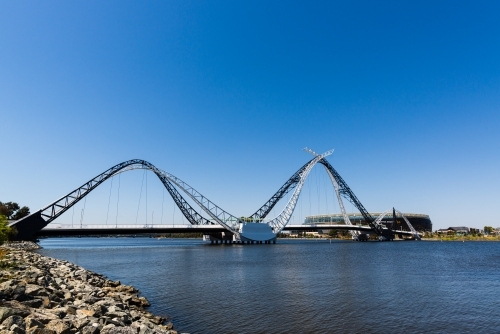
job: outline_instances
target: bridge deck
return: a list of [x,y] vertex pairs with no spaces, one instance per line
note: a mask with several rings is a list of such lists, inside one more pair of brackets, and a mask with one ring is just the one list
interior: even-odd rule
[[[149,234],[178,233],[204,233],[227,232],[225,228],[219,225],[193,225],[187,224],[185,225],[120,225],[116,226],[108,225],[85,225],[81,226],[62,225],[58,227],[47,227],[36,233],[36,236],[65,236],[88,235],[126,235]],[[373,232],[370,227],[366,226],[348,225],[288,225],[282,230],[289,231],[307,231],[328,230],[332,229],[341,230],[356,230],[367,233]],[[399,234],[411,236],[411,232],[407,231],[394,231],[395,234]]]

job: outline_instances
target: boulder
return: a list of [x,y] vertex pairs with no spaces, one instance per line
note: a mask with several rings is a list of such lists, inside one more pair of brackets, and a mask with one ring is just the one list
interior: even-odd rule
[[31,328],[26,331],[26,334],[56,334],[56,332],[55,331],[44,328],[38,328],[34,327],[36,328]]
[[27,284],[25,289],[25,293],[29,295],[35,296],[39,295],[40,292],[43,288],[41,286],[33,284]]
[[9,329],[14,325],[16,325],[24,330],[25,326],[25,324],[24,319],[20,316],[16,315],[12,315],[7,318],[2,322],[2,326]]
[[136,334],[137,332],[133,329],[129,327],[113,327],[115,328],[111,328],[108,332],[108,334]]
[[25,310],[18,309],[7,307],[0,307],[0,323],[2,322],[6,319],[11,316],[16,315],[23,317],[25,317],[30,314],[30,312]]
[[8,333],[19,334],[25,334],[25,332],[24,328],[19,327],[19,326],[15,324],[10,327],[10,332]]
[[76,307],[72,306],[67,306],[66,310],[65,310],[67,314],[69,314],[76,315],[76,311],[77,311]]
[[57,334],[69,334],[70,332],[70,326],[65,322],[61,320],[52,320],[44,327],[47,329],[52,330]]
[[28,316],[25,320],[25,328],[29,329],[32,328],[44,328],[45,326],[39,321],[33,318],[29,317]]
[[23,301],[22,304],[23,304],[30,307],[35,308],[39,308],[43,305],[43,301],[40,299],[35,299],[31,300]]
[[95,311],[86,309],[79,309],[76,311],[77,315],[82,315],[90,317],[93,317],[95,315]]
[[109,324],[105,326],[101,329],[100,334],[108,334],[111,329],[115,328],[115,325],[113,324]]
[[73,326],[77,329],[79,330],[88,325],[89,325],[90,321],[88,318],[77,318],[72,321]]
[[84,334],[99,334],[99,330],[98,327],[92,326],[86,326],[82,328],[81,333]]

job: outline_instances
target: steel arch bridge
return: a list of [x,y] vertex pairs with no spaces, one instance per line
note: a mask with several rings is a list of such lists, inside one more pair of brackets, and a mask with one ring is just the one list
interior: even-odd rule
[[[286,181],[269,200],[252,215],[246,218],[239,218],[229,213],[211,201],[185,182],[172,174],[157,168],[152,164],[144,160],[135,159],[123,162],[110,168],[54,202],[26,217],[11,224],[18,232],[16,238],[20,240],[32,239],[35,234],[52,222],[81,200],[97,187],[110,178],[126,171],[141,169],[149,170],[157,176],[169,193],[177,206],[191,225],[219,225],[237,241],[258,242],[267,242],[275,241],[276,237],[286,226],[292,216],[305,181],[313,167],[319,162],[324,167],[332,182],[346,225],[352,225],[343,205],[342,197],[348,200],[360,211],[372,232],[379,236],[379,240],[390,240],[394,239],[394,233],[381,224],[381,220],[388,212],[375,219],[371,216],[338,173],[325,158],[331,154],[333,150],[320,154],[306,148],[305,150],[314,156]],[[278,216],[264,222],[264,220],[278,202],[287,194],[294,191],[285,207]],[[207,219],[198,213],[186,200],[181,194],[178,188],[206,213],[212,220]],[[356,241],[359,236],[359,229],[353,226],[351,233]],[[410,229],[416,238],[420,238],[407,219],[403,216]]]

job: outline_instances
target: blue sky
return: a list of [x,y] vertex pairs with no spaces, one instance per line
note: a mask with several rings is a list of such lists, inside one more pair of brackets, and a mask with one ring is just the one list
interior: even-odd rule
[[[393,206],[403,212],[429,213],[436,229],[460,224],[475,227],[500,226],[496,211],[500,198],[500,19],[500,3],[493,1],[345,1],[341,2],[271,1],[153,1],[149,2],[103,1],[1,1],[0,6],[0,110],[3,162],[0,166],[0,201],[16,201],[34,210],[48,204],[113,165],[132,158],[143,158],[183,179],[225,209],[238,216],[252,213],[310,157],[300,150],[307,145],[319,152],[335,148],[335,152],[329,159],[369,211],[383,211]],[[108,195],[114,188],[105,185],[95,197],[94,221],[107,215]],[[121,200],[123,205],[137,206],[137,188]],[[150,178],[150,202],[162,194],[157,182]],[[131,172],[130,185],[142,182],[142,172]],[[318,180],[326,183],[326,177],[318,171]],[[324,213],[326,206],[310,213]]]

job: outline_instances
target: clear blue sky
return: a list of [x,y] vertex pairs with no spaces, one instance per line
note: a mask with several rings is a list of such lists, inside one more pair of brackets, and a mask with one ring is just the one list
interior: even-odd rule
[[[115,164],[133,158],[142,158],[180,177],[227,210],[238,216],[250,214],[311,157],[300,150],[307,145],[319,152],[335,147],[335,152],[329,159],[369,211],[382,211],[393,206],[404,212],[429,213],[435,228],[462,225],[481,227],[485,225],[500,226],[497,211],[500,199],[500,1],[143,1],[0,1],[0,138],[3,158],[0,167],[0,201],[16,201],[34,210],[42,207]],[[104,203],[94,211],[106,215],[108,194],[113,188],[103,185]],[[136,196],[129,206],[138,206]]]

